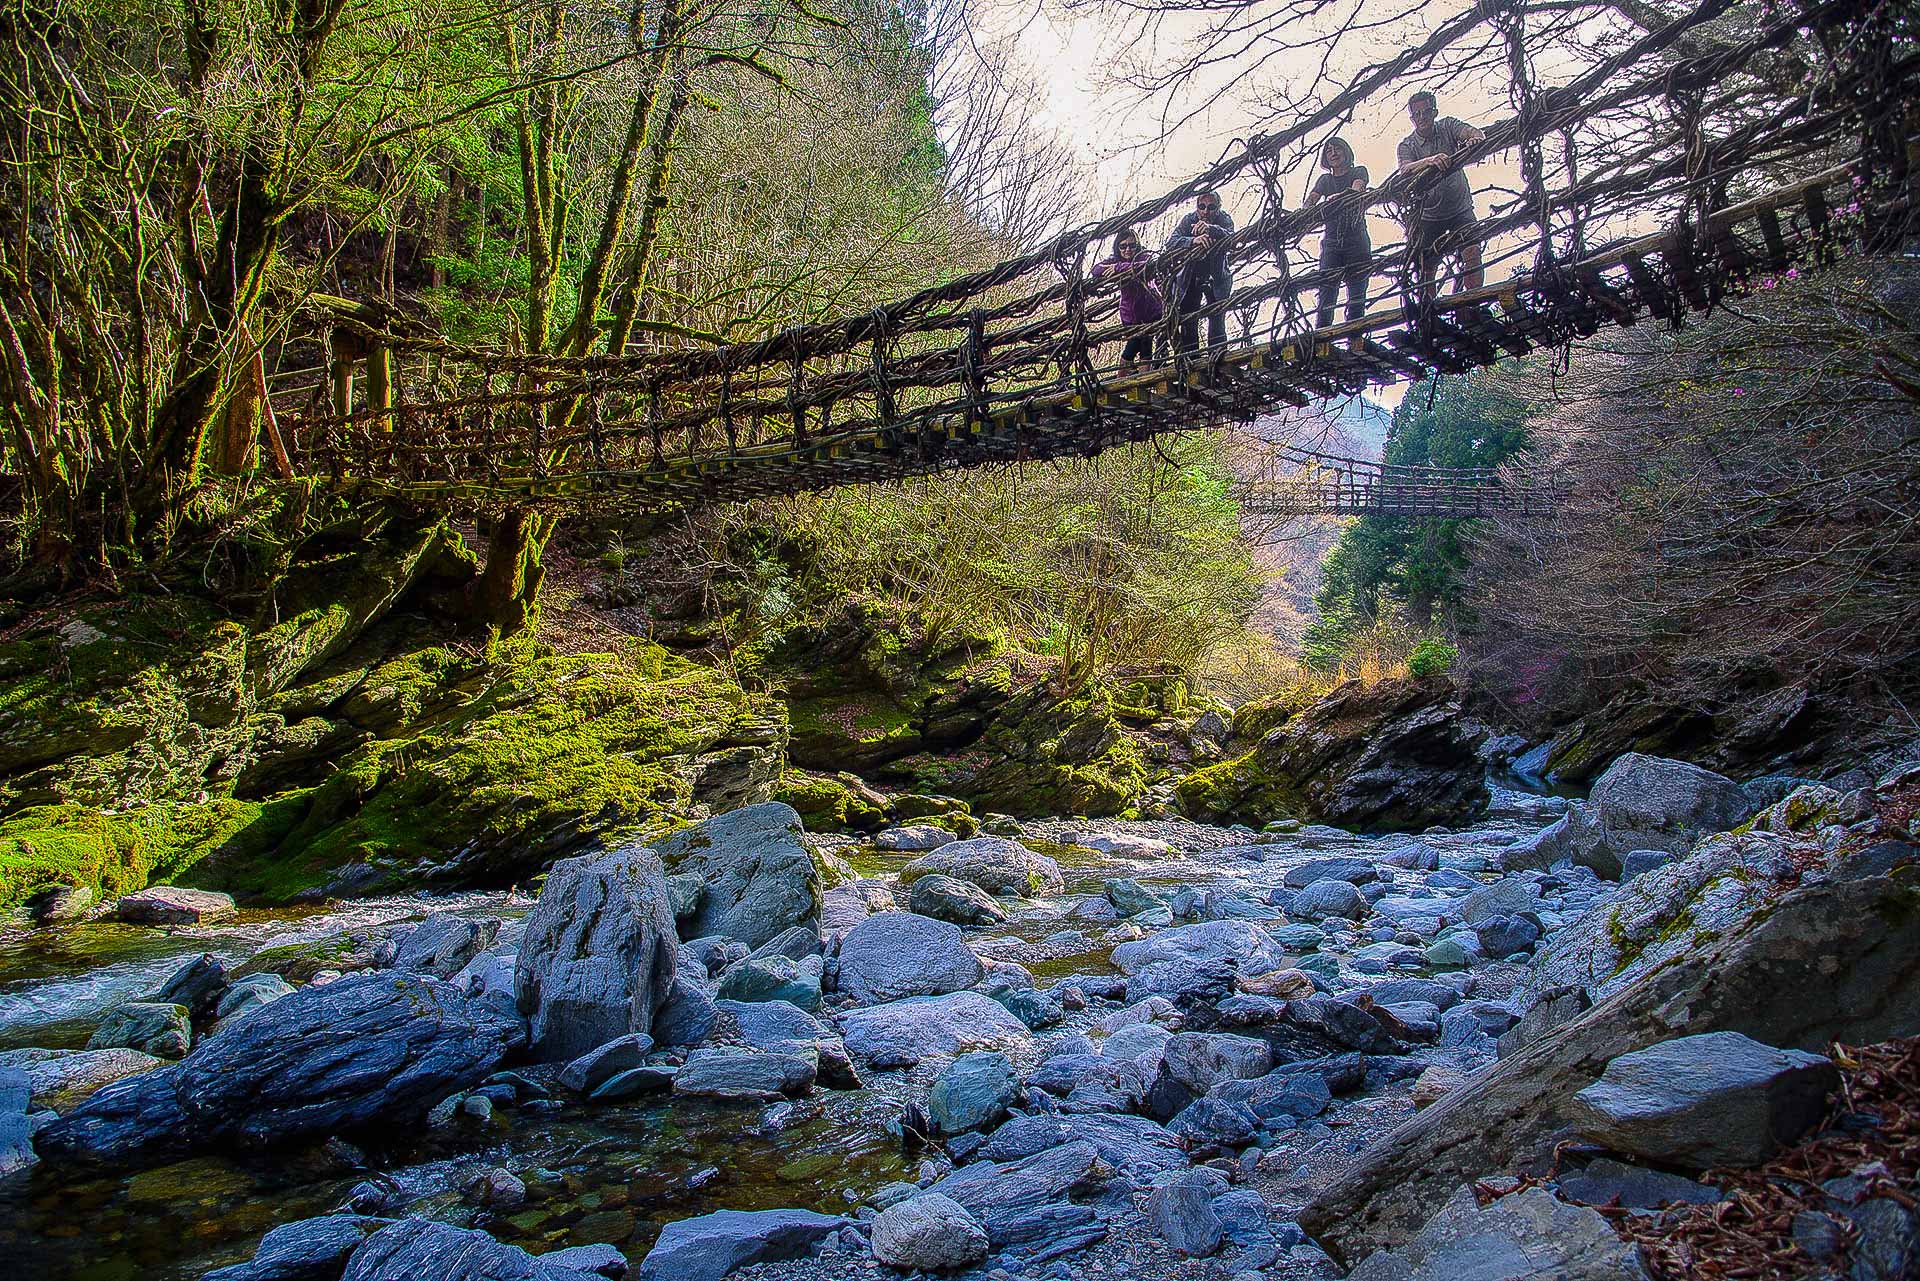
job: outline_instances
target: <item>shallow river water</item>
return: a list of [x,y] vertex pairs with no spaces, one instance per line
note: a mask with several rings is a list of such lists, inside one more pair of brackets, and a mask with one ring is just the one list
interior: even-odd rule
[[[840,1213],[885,1182],[913,1176],[913,1164],[886,1125],[926,1083],[895,1073],[868,1073],[866,1089],[831,1091],[769,1106],[712,1104],[689,1100],[499,1113],[485,1131],[434,1132],[420,1124],[353,1142],[258,1154],[202,1157],[128,1175],[83,1178],[42,1166],[0,1194],[0,1276],[49,1281],[170,1281],[247,1258],[268,1227],[344,1207],[349,1188],[368,1179],[399,1188],[407,1211],[481,1228],[538,1253],[568,1245],[613,1242],[637,1263],[665,1223],[714,1210],[794,1206]],[[106,923],[0,935],[0,1047],[81,1047],[102,1015],[119,1003],[151,992],[186,961],[205,951],[234,963],[267,946],[417,918],[433,910],[514,918],[531,907],[524,895],[470,894],[438,898],[397,898],[276,911],[250,911],[212,928],[149,928]],[[1327,853],[1391,849],[1415,838],[1402,835],[1373,842],[1326,833],[1249,847],[1247,833],[1181,825],[1175,857],[1143,863],[1058,843],[1072,828],[1053,822],[1034,829],[1052,840],[1027,842],[1060,859],[1068,888],[1059,898],[1016,902],[1008,925],[971,936],[981,955],[1027,963],[1042,988],[1067,974],[1108,971],[1106,927],[1071,915],[1113,876],[1133,876],[1151,887],[1227,888],[1258,902],[1292,864]],[[531,1198],[524,1208],[501,1213],[465,1205],[457,1190],[468,1171],[505,1165],[527,1183]],[[1513,826],[1497,822],[1433,841],[1443,848],[1505,843],[1537,820]],[[843,850],[865,876],[889,876],[914,855]]]

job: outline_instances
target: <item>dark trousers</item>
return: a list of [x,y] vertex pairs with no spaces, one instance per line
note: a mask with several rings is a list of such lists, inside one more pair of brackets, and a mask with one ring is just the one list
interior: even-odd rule
[[[1231,278],[1224,271],[1192,277],[1185,282],[1180,292],[1181,332],[1182,351],[1193,352],[1199,349],[1199,317],[1196,313],[1205,306],[1225,300],[1231,293]],[[1227,334],[1224,310],[1207,317],[1209,345],[1217,347],[1226,344]]]
[[1137,360],[1150,361],[1153,356],[1154,339],[1152,333],[1145,333],[1128,339],[1121,353],[1121,361]]
[[1320,288],[1317,327],[1326,328],[1332,324],[1341,286],[1345,284],[1347,291],[1346,320],[1355,320],[1364,315],[1370,275],[1370,243],[1360,242],[1352,245],[1322,243],[1320,265],[1323,274],[1337,272],[1338,276],[1327,280]]

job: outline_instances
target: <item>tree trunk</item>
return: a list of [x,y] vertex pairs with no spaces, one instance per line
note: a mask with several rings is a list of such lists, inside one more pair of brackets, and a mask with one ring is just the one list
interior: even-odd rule
[[539,590],[545,573],[541,557],[555,526],[555,518],[524,508],[513,508],[501,514],[491,531],[485,567],[474,591],[477,616],[506,637],[529,629],[537,623]]

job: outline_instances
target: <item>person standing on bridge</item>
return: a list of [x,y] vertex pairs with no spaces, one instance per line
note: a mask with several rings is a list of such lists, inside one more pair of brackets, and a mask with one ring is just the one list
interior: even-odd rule
[[[1151,265],[1156,255],[1141,248],[1136,234],[1130,229],[1116,235],[1112,256],[1095,265],[1091,277],[1096,280],[1112,275],[1119,283],[1118,313],[1122,326],[1150,325],[1164,317],[1164,302],[1151,281]],[[1128,338],[1121,354],[1121,373],[1133,372],[1136,362],[1149,363],[1153,359],[1154,333],[1148,330]]]
[[[1222,208],[1218,192],[1205,188],[1196,195],[1195,209],[1181,219],[1166,247],[1167,253],[1195,252],[1195,256],[1182,267],[1177,288],[1176,307],[1181,316],[1181,349],[1189,353],[1199,350],[1199,310],[1206,305],[1224,302],[1232,293],[1232,283],[1226,257],[1226,239],[1235,231],[1233,219]],[[1218,348],[1226,343],[1226,324],[1224,310],[1218,310],[1208,317],[1209,344]]]
[[[1332,324],[1342,282],[1347,288],[1346,320],[1357,320],[1364,316],[1372,250],[1364,206],[1355,202],[1330,211],[1323,227],[1320,249],[1321,284],[1316,327],[1324,329]],[[1353,150],[1345,140],[1336,136],[1328,139],[1321,149],[1321,163],[1325,171],[1317,180],[1305,203],[1308,209],[1325,199],[1368,190],[1369,176],[1367,169],[1356,164]]]
[[[1409,224],[1409,251],[1418,261],[1423,300],[1432,297],[1432,283],[1444,255],[1434,249],[1441,237],[1464,231],[1476,222],[1472,189],[1456,155],[1485,140],[1483,132],[1453,117],[1438,117],[1435,95],[1425,90],[1414,93],[1407,102],[1414,129],[1398,145],[1399,174],[1410,176],[1438,174],[1423,193]],[[1457,247],[1461,290],[1477,289],[1484,281],[1481,245],[1469,242]]]

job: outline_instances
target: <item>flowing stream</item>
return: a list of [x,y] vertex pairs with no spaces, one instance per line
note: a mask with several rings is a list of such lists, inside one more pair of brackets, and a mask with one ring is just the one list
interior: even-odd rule
[[[913,1178],[915,1165],[888,1127],[904,1099],[925,1090],[926,1077],[868,1072],[865,1087],[761,1106],[683,1100],[498,1112],[486,1130],[431,1131],[424,1123],[343,1143],[196,1158],[136,1173],[84,1178],[42,1165],[0,1195],[0,1257],[10,1262],[5,1274],[45,1281],[173,1281],[249,1257],[261,1234],[275,1225],[342,1208],[352,1187],[369,1179],[395,1192],[405,1211],[487,1230],[537,1253],[568,1245],[615,1242],[637,1263],[665,1223],[714,1210],[795,1206],[842,1213],[886,1181]],[[0,936],[0,1047],[79,1048],[108,1009],[157,989],[180,966],[204,951],[236,963],[264,947],[416,919],[431,911],[515,918],[531,906],[524,896],[465,893],[247,912],[211,928],[155,928],[103,923]],[[1081,831],[1165,826],[1054,821],[1030,825],[1028,844],[1059,859],[1068,885],[1060,897],[1012,902],[1008,924],[970,936],[982,956],[1025,963],[1043,988],[1071,973],[1109,972],[1107,928],[1075,911],[1099,899],[1105,878],[1125,875],[1161,891],[1225,889],[1257,904],[1301,860],[1330,853],[1384,852],[1417,838],[1401,835],[1370,840],[1320,828],[1255,845],[1247,832],[1179,824],[1176,855],[1147,863],[1060,843]],[[509,1212],[465,1205],[457,1191],[469,1171],[506,1166],[528,1184],[529,1203]],[[1472,830],[1418,838],[1460,852],[1507,843],[1547,819],[1538,811],[1492,818]],[[863,876],[889,877],[914,856],[856,848],[843,851]],[[1036,1045],[1076,1029],[1083,1018],[1039,1034]]]

